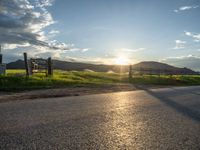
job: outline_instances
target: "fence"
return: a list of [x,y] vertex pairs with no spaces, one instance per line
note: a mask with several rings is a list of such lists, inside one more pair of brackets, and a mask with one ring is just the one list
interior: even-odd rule
[[24,60],[26,72],[26,76],[29,76],[35,73],[43,73],[47,75],[45,76],[49,76],[53,75],[52,60],[50,56],[48,59],[35,58],[37,59],[33,58],[30,58],[28,61],[28,58],[27,53],[24,53]]
[[187,74],[196,75],[199,74],[194,72],[189,72],[183,68],[183,70],[170,69],[160,68],[155,69],[149,68],[135,67],[133,68],[131,64],[129,67],[129,79],[131,79],[134,75],[138,74],[139,75],[159,75],[157,76],[164,75],[171,75],[169,76],[176,75],[183,75]]
[[6,71],[6,64],[0,64],[0,75],[5,75]]
[[1,53],[1,45],[0,48],[0,75],[5,75],[6,71],[6,64],[3,64],[3,55]]

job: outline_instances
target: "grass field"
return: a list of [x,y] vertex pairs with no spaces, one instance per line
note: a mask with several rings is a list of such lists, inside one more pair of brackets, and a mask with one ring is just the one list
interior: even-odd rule
[[108,84],[113,84],[121,82],[127,82],[127,78],[125,74],[121,75],[113,73],[106,73],[78,71],[65,71],[55,70],[54,73],[53,77],[47,77],[43,74],[35,74],[32,76],[28,78],[25,77],[25,71],[23,70],[7,70],[6,75],[7,76],[0,76],[0,90],[6,91],[19,90],[35,89],[50,88],[72,87],[89,86],[98,86]]
[[[124,83],[129,83],[128,74],[108,73],[97,72],[75,71],[65,71],[55,70],[54,72],[54,76],[52,77],[47,77],[43,74],[35,74],[31,77],[27,78],[24,76],[25,72],[24,70],[7,70],[7,72],[6,76],[0,76],[0,90],[3,91],[18,91],[32,89],[55,88],[70,87],[93,86],[98,86],[111,84]],[[133,77],[130,82],[134,84],[153,85],[174,85],[178,86],[183,85],[200,85],[200,76],[196,75],[172,75],[174,76],[164,75],[159,76],[157,75],[139,75],[137,76],[133,76]]]

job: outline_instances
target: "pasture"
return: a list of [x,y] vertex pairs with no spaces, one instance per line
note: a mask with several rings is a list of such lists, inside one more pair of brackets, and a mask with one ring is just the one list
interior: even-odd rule
[[178,86],[200,85],[200,75],[133,75],[133,77],[130,81],[127,73],[121,73],[123,74],[117,73],[96,72],[88,71],[67,71],[55,70],[53,77],[47,77],[43,74],[38,73],[28,77],[25,76],[25,70],[7,70],[6,75],[4,76],[0,76],[0,91],[18,91],[38,89],[56,88],[77,87],[83,87],[87,86],[92,87],[106,85],[112,85],[120,83],[129,83],[137,85],[169,85]]

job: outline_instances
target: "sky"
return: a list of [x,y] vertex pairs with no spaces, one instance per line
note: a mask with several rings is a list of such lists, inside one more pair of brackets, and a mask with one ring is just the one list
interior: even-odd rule
[[0,0],[0,41],[5,62],[11,62],[23,58],[23,52],[27,52],[30,57],[41,57],[45,58],[50,56],[56,59],[70,61],[87,62],[91,63],[112,64],[116,64],[116,59],[121,57],[126,58],[127,63],[133,64],[142,61],[159,61],[181,67],[188,67],[196,70],[200,70],[200,4],[200,0],[110,0]]

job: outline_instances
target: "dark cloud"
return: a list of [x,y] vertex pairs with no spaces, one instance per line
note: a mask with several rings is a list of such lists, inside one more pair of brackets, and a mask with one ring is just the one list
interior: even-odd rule
[[2,14],[0,14],[0,28],[7,28],[5,29],[9,28],[7,29],[11,28],[9,29],[15,28],[19,28],[24,27],[23,22],[18,21],[18,19],[13,18],[9,16]]
[[50,13],[48,12],[46,8],[47,6],[51,6],[52,0],[36,0],[31,3],[27,0],[0,0],[0,44],[14,44],[17,46],[23,45],[28,43],[34,46],[42,46],[47,47],[52,49],[56,49],[69,50],[69,48],[67,44],[65,44],[57,42],[52,45],[43,31],[46,27],[54,23],[55,22],[52,17]]

